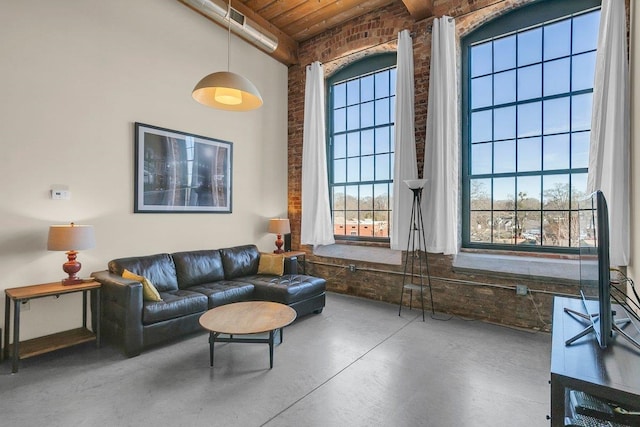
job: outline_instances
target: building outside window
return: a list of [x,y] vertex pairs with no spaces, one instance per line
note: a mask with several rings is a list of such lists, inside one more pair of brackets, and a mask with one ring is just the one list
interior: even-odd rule
[[572,1],[547,2],[525,7],[497,19],[466,37],[462,42],[463,90],[463,247],[568,252],[575,251],[579,243],[577,216],[578,201],[586,195],[593,84],[600,10],[598,1]]
[[395,108],[396,52],[364,59],[345,68],[328,78],[328,151],[329,189],[335,239],[389,241],[392,199],[394,152],[394,122]]

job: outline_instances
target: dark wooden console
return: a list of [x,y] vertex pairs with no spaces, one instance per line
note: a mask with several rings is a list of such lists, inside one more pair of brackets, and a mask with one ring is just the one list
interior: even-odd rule
[[[565,341],[579,333],[586,325],[563,311],[564,307],[583,312],[582,300],[574,298],[555,297],[554,302],[551,365],[551,426],[565,426],[565,417],[568,413],[568,394],[570,390],[578,390],[609,402],[614,402],[623,407],[640,407],[640,351],[621,336],[615,336],[612,345],[605,349],[600,348],[593,333],[581,338],[569,346],[565,346]],[[615,304],[613,308],[617,313],[617,318],[627,317],[624,310]],[[638,340],[638,334],[633,325],[628,325],[624,328]],[[637,420],[640,424],[640,415]]]

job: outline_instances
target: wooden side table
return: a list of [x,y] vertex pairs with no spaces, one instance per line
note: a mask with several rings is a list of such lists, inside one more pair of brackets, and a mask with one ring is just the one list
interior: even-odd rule
[[[18,372],[19,360],[86,342],[96,340],[97,349],[101,346],[100,327],[101,308],[100,295],[101,283],[93,281],[89,281],[75,285],[63,285],[59,282],[12,288],[5,290],[4,357],[12,359],[12,373]],[[77,292],[83,292],[83,327],[28,340],[21,343],[19,339],[20,331],[20,312],[21,304],[29,300],[51,296],[57,296]],[[95,332],[90,331],[87,327],[87,295],[90,291],[95,292],[96,300],[96,324],[93,328]],[[11,327],[11,318],[10,314],[11,302],[13,302],[13,345],[9,344],[9,331]]]
[[306,253],[302,251],[289,251],[281,254],[286,258],[291,261],[293,267],[295,264],[295,271],[291,271],[291,274],[298,274],[298,266],[302,266],[302,274],[306,274],[306,270],[305,259]]

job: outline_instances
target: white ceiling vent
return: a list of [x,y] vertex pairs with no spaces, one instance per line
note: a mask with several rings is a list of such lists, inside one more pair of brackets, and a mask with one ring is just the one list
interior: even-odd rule
[[226,28],[230,24],[231,29],[237,34],[269,53],[274,52],[278,45],[278,41],[277,37],[260,26],[237,10],[230,8],[230,14],[227,13],[228,7],[228,3],[221,0],[181,0]]

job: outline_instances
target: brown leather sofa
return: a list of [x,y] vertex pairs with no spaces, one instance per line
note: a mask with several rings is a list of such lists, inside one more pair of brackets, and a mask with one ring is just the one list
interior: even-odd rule
[[[285,274],[281,276],[258,274],[260,253],[255,245],[245,245],[231,248],[182,252],[115,259],[108,263],[108,270],[92,273],[93,278],[102,284],[101,297],[102,307],[101,330],[103,338],[123,347],[126,355],[130,357],[140,354],[142,350],[156,344],[201,330],[198,319],[207,310],[221,305],[239,301],[258,300],[272,301],[286,304],[295,309],[299,317],[311,313],[320,313],[324,309],[326,282],[323,278],[287,273],[293,267],[285,262]],[[150,280],[159,293],[163,301],[149,301],[144,299],[141,281],[122,279],[124,268]]]

